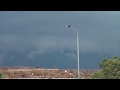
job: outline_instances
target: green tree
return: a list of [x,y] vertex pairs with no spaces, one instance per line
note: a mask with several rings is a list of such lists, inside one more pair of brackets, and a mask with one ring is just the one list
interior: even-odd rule
[[92,79],[105,79],[104,75],[102,70],[94,72],[91,76]]
[[99,66],[101,70],[98,72],[92,73],[94,74],[90,77],[95,78],[99,78],[112,79],[120,79],[120,58],[117,57],[119,56],[113,56],[113,59],[104,58],[102,61],[102,62],[99,63]]
[[0,72],[0,80],[3,76]]
[[103,71],[105,78],[107,79],[111,78],[109,79],[116,79],[120,78],[119,76],[120,66],[120,60],[117,56],[113,56],[113,60],[105,58],[103,60],[100,64],[101,68]]

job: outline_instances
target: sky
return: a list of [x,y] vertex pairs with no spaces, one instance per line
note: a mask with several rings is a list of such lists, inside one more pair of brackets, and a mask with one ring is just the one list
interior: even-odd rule
[[[66,28],[66,25],[70,25],[79,31],[79,42],[80,62],[80,66],[84,68],[98,68],[98,63],[103,59],[101,58],[107,57],[111,58],[115,55],[119,56],[120,54],[120,49],[119,51],[120,45],[120,12],[118,11],[0,11],[0,65],[14,66],[21,65],[32,66],[32,64],[46,68],[50,68],[53,66],[60,68],[64,67],[65,68],[76,68],[77,66],[76,55],[77,47],[76,42],[77,44],[76,32],[71,28]],[[40,64],[37,63],[39,62]]]

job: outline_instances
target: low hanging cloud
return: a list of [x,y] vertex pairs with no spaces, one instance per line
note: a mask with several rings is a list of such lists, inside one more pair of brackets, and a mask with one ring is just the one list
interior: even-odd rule
[[[66,50],[70,50],[71,52],[66,54],[68,56],[75,57],[75,55],[76,54],[72,53],[74,51],[75,53],[77,49],[76,42],[76,38],[66,38],[65,36],[63,37],[59,37],[59,35],[56,39],[56,36],[51,36],[53,35],[47,36],[41,36],[37,37],[39,36],[29,37],[29,36],[25,38],[25,35],[24,37],[20,36],[16,36],[12,35],[14,36],[0,36],[1,37],[0,39],[1,43],[0,48],[1,51],[12,52],[28,52],[29,50],[28,57],[29,58],[34,59],[36,55],[40,55],[53,52],[57,51]],[[110,53],[110,51],[112,50],[113,52],[111,52],[112,54],[115,50],[117,52],[119,52],[117,48],[115,47],[118,47],[119,49],[119,42],[117,42],[118,44],[115,44],[113,47],[109,42],[109,41],[103,41],[97,42],[93,41],[81,40],[80,38],[79,45],[79,49],[80,53],[97,52],[102,53],[104,50],[104,53]],[[109,43],[109,46],[105,45],[107,43],[105,42]]]
[[[58,12],[45,12],[39,11],[41,12],[0,12],[0,52],[21,52],[21,53],[25,52],[29,53],[27,57],[33,59],[38,55],[42,55],[48,53],[54,52],[57,51],[67,50],[71,51],[64,54],[75,59],[76,55],[76,54],[72,52],[76,52],[77,47],[76,44],[76,32],[75,32],[71,29],[66,27],[67,24],[71,24],[74,27],[79,30],[79,45],[80,53],[88,53],[92,52],[107,53],[111,53],[115,54],[116,53],[120,53],[119,49],[120,45],[119,39],[120,37],[120,29],[119,31],[120,25],[119,26],[120,20],[120,12],[86,12],[88,11],[83,12],[77,11],[79,12]],[[4,58],[4,56],[5,55],[1,54],[1,63]]]
[[39,50],[36,50],[29,52],[27,57],[31,59],[34,59],[36,55],[41,55],[45,53],[45,50],[41,50],[43,49]]
[[72,58],[76,59],[76,54],[72,52],[73,53],[68,53],[67,51],[66,55]]

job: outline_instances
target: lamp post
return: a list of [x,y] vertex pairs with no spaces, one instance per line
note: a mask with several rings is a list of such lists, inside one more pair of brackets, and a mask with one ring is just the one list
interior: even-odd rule
[[76,33],[77,31],[77,55],[78,67],[78,80],[80,78],[80,74],[79,67],[79,37],[78,28],[77,30],[72,27],[71,25],[67,25],[66,27],[68,28],[72,28]]

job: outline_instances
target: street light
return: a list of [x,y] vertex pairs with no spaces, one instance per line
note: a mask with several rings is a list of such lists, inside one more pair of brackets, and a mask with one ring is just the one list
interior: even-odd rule
[[77,32],[77,55],[78,67],[78,78],[80,78],[80,74],[79,67],[79,39],[78,28],[77,30],[72,27],[71,25],[67,25],[66,27],[68,28],[72,28],[73,30]]

